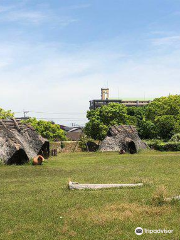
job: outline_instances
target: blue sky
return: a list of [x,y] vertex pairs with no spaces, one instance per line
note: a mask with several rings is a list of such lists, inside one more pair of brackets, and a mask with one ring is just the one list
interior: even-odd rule
[[83,124],[85,120],[85,113],[89,106],[89,100],[100,97],[100,88],[109,85],[111,98],[143,98],[150,99],[170,94],[179,94],[180,82],[180,0],[76,0],[0,0],[0,85],[1,89],[0,100],[0,107],[18,112],[17,116],[21,116],[23,110],[30,110],[29,115],[41,118],[53,119],[57,122],[68,124],[72,123]]

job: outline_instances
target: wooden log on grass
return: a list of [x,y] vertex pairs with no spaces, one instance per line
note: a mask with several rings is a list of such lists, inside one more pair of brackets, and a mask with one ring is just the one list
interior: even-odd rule
[[180,200],[180,194],[179,196],[175,196],[170,198],[165,198],[165,201],[169,202],[173,200]]
[[101,189],[118,188],[129,188],[142,187],[143,185],[143,183],[129,184],[80,184],[76,182],[72,182],[70,180],[68,185],[70,190],[74,190],[75,189],[79,190],[90,189]]

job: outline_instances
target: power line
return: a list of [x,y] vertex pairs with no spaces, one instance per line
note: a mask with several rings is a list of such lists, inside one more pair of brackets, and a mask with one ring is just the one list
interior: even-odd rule
[[56,115],[63,114],[71,115],[76,114],[76,115],[79,114],[87,114],[85,113],[78,113],[72,112],[73,113],[68,112],[70,113],[66,112],[60,112],[62,113],[58,112],[60,113],[48,112],[38,112],[32,111],[33,113],[42,114],[58,114]]
[[[70,122],[73,121],[81,123],[81,122],[85,122],[88,120],[84,117],[75,117],[75,115],[81,114],[85,115],[85,113],[79,113],[71,112],[73,113],[67,112],[51,112],[35,111],[28,111],[24,110],[21,112],[14,112],[17,114],[21,114],[19,113],[23,114],[24,118],[26,118],[30,117],[30,116],[27,116],[28,113],[34,113],[33,115],[36,114],[47,114],[64,115],[70,115],[66,117],[67,116],[57,117],[49,117],[51,116],[47,117],[36,117],[36,119],[40,120],[55,121],[57,120]],[[73,115],[73,117],[69,117],[72,115]],[[32,117],[34,116],[31,116]]]
[[85,120],[87,118],[56,118],[52,117],[54,118],[36,118],[39,119],[57,119],[70,120]]
[[[48,112],[34,111],[27,111],[26,112],[31,113],[44,114],[65,114],[70,115],[77,114],[75,115],[79,114],[83,114],[83,115],[87,113],[70,112]],[[20,112],[13,112],[16,113],[20,113],[24,112],[26,111],[24,111]]]

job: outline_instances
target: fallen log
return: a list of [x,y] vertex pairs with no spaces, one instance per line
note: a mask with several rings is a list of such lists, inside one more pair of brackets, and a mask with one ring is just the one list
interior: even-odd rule
[[180,200],[180,194],[179,196],[175,196],[170,198],[165,198],[165,201]]
[[143,185],[143,183],[131,184],[80,184],[77,182],[72,182],[70,180],[68,185],[70,190],[74,190],[75,189],[79,190],[90,189],[100,189],[117,188],[127,188],[142,187]]

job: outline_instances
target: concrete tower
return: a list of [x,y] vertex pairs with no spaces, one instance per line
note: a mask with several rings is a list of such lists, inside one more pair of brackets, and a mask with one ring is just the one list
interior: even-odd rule
[[101,88],[101,100],[108,100],[109,98],[109,88]]

